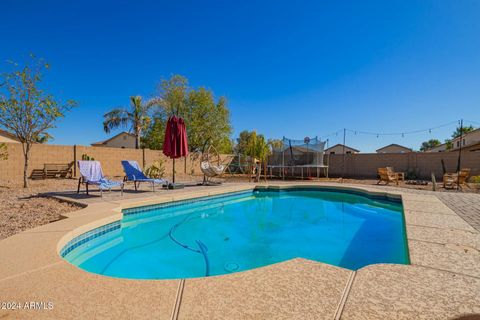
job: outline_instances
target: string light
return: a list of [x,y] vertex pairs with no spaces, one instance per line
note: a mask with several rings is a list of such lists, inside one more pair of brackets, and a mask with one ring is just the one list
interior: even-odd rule
[[[378,139],[381,136],[400,136],[405,137],[405,135],[417,134],[424,133],[432,133],[432,130],[434,130],[449,126],[450,126],[457,123],[457,120],[451,122],[443,124],[438,126],[425,129],[416,130],[403,132],[383,133],[375,132],[363,131],[350,129],[346,129],[346,131],[350,132],[356,135],[359,134],[368,135],[372,135],[377,136]],[[340,129],[336,134],[338,137],[338,132],[342,131]]]
[[476,125],[480,125],[480,122],[469,120],[464,120],[465,123],[468,123],[472,125],[475,124]]
[[[461,120],[456,120],[444,124],[426,129],[422,129],[402,132],[375,132],[363,131],[355,129],[345,129],[346,132],[354,133],[352,134],[357,135],[372,135],[378,138],[381,136],[401,136],[403,139],[407,135],[426,133],[432,134],[432,131],[442,128],[450,126],[454,124],[459,124]],[[333,132],[321,137],[324,139],[333,136],[337,136],[345,130],[343,129]],[[464,123],[474,124],[480,126],[480,122],[469,120],[464,120]]]
[[328,140],[327,138],[334,136],[338,136],[339,132],[343,130],[337,130],[339,131],[329,133],[329,134],[324,135],[320,137],[320,138],[324,140]]

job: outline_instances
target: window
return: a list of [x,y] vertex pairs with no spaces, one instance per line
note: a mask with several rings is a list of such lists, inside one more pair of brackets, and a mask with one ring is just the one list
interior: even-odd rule
[[125,134],[123,137],[123,140],[127,140],[127,136]]
[[335,151],[331,151],[330,154],[335,154]]
[[464,138],[462,144],[463,142],[463,146],[465,146],[465,140]]
[[353,152],[349,151],[346,151],[346,154],[351,154]]
[[457,141],[457,147],[460,147],[460,141]]

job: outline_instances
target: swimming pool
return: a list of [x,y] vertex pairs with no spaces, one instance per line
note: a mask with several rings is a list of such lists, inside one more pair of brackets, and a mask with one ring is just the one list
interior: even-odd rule
[[97,228],[71,240],[62,249],[60,253],[67,261],[89,272],[115,277],[141,279],[169,279],[213,276],[248,270],[299,257],[326,263],[354,270],[370,264],[381,263],[409,264],[408,253],[401,202],[379,197],[374,198],[358,192],[337,190],[303,188],[299,189],[277,190],[263,189],[181,201],[124,210],[122,220]]

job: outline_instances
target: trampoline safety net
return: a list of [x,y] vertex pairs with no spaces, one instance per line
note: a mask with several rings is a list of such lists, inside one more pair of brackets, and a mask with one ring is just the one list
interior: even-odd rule
[[283,137],[281,145],[278,145],[272,148],[272,155],[269,157],[268,166],[271,176],[275,175],[285,177],[285,175],[290,176],[295,176],[310,177],[314,175],[318,177],[321,170],[328,177],[328,164],[325,163],[325,147],[326,141],[319,140],[318,137],[312,138],[306,138],[302,140],[288,139],[290,138]]

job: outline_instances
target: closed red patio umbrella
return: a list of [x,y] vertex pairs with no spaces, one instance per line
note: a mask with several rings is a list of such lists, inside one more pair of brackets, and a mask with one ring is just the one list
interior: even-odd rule
[[188,142],[185,123],[183,119],[174,115],[169,118],[167,122],[164,142],[163,149],[163,153],[170,158],[173,159],[173,177],[172,182],[175,183],[175,159],[188,155]]

